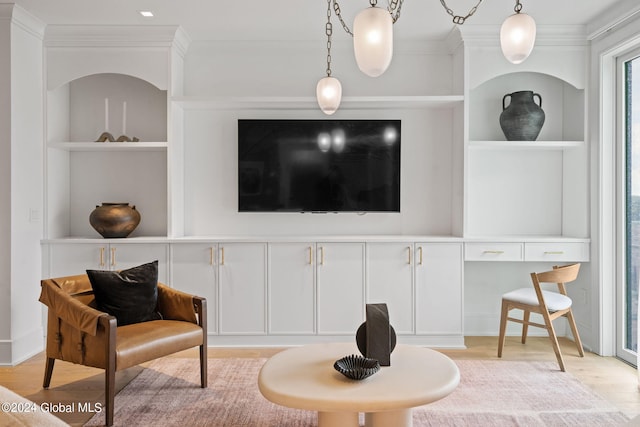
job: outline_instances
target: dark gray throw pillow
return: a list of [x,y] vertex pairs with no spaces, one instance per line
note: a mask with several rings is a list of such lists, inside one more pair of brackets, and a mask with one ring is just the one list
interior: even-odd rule
[[116,317],[118,326],[162,319],[161,315],[157,310],[157,300],[158,260],[128,269],[120,271],[87,270],[87,274],[90,280],[93,289],[98,310],[106,312]]

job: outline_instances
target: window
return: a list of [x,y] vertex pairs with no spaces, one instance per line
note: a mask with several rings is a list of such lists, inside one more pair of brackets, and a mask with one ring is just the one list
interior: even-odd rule
[[620,213],[619,217],[620,256],[617,293],[617,355],[631,363],[635,363],[638,350],[638,306],[640,274],[640,51],[636,51],[619,59],[618,66],[622,82],[620,86],[622,103],[620,111],[621,129],[619,164],[619,201]]

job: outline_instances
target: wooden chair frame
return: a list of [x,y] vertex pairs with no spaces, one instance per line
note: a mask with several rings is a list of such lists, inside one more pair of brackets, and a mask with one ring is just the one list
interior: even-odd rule
[[[565,365],[552,321],[560,317],[567,317],[580,357],[584,357],[583,348],[571,307],[561,310],[550,312],[545,301],[540,283],[556,283],[560,294],[567,296],[565,284],[574,281],[577,277],[580,266],[580,263],[563,266],[554,266],[552,270],[540,273],[531,273],[532,282],[538,301],[538,305],[531,305],[503,299],[502,304],[498,350],[498,357],[502,357],[502,353],[505,340],[506,326],[508,321],[523,324],[521,342],[525,345],[529,326],[539,327],[547,330],[550,339],[561,371],[565,372]],[[529,321],[531,312],[540,314],[544,320],[544,324]],[[519,319],[508,316],[511,309],[519,309],[523,311],[523,318]]]

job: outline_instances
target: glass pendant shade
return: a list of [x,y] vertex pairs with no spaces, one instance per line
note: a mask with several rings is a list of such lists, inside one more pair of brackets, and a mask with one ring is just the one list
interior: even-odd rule
[[387,10],[375,7],[370,7],[360,12],[355,18],[353,28],[353,35],[355,58],[360,70],[367,75],[373,77],[379,76],[385,72],[391,62],[393,51],[393,22],[391,16]]
[[324,113],[328,115],[331,115],[336,112],[340,104],[342,95],[342,89],[340,81],[336,78],[328,76],[319,80],[317,84],[316,91],[317,101],[319,106]]
[[500,35],[501,48],[504,55],[507,60],[515,64],[520,64],[529,56],[535,43],[536,35],[536,27],[535,20],[529,15],[522,13],[516,13],[507,18],[502,25]]

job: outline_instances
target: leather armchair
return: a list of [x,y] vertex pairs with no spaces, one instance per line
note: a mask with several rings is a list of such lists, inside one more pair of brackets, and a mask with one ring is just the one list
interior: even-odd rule
[[42,280],[40,301],[48,307],[46,350],[46,363],[43,386],[49,388],[55,359],[98,368],[105,369],[105,399],[106,425],[111,426],[113,422],[115,387],[115,372],[148,361],[199,345],[201,388],[207,388],[207,353],[206,299],[186,294],[158,282],[158,310],[164,319],[126,325],[118,327],[116,318],[95,308],[93,291],[87,274]]

